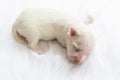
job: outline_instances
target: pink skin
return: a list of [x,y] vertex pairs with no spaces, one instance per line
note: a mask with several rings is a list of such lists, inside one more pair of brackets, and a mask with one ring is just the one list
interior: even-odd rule
[[79,63],[81,61],[82,55],[78,55],[80,56],[70,56],[68,57],[71,62],[75,63]]
[[87,59],[88,55],[84,53],[86,52],[82,51],[75,51],[77,50],[70,52],[68,55],[68,59],[72,62],[77,64],[80,63],[81,64],[82,63]]
[[68,56],[68,59],[72,62],[77,64],[80,63],[80,64],[84,62],[87,58],[88,56],[81,54],[80,55],[72,56]]

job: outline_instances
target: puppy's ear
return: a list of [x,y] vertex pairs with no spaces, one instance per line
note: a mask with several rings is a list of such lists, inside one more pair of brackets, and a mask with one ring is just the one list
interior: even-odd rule
[[75,29],[71,27],[69,31],[70,35],[71,37],[72,35],[72,37],[77,35],[77,33],[76,29]]

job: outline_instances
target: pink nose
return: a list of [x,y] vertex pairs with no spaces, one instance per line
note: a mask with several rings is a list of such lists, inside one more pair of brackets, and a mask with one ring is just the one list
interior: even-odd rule
[[81,58],[77,56],[76,57],[75,55],[74,60],[76,63],[80,62],[80,60]]
[[79,63],[82,57],[81,55],[77,56],[73,56],[73,58],[75,63]]
[[75,58],[75,62],[78,63],[80,60],[80,58],[76,56]]

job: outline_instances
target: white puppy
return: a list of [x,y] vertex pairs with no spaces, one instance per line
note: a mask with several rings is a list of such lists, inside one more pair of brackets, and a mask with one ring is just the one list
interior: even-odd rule
[[75,22],[67,18],[61,14],[55,11],[49,10],[43,9],[45,10],[39,9],[28,9],[24,11],[23,11],[14,24],[13,27],[12,31],[15,39],[20,42],[25,44],[30,48],[39,54],[43,53],[44,51],[40,48],[39,44],[38,46],[40,40],[51,40],[56,39],[61,45],[67,49],[67,55],[69,60],[75,63],[81,63],[86,60],[90,53],[92,53],[92,52],[94,45],[94,39],[93,34],[89,31],[91,30],[87,29],[84,23],[78,23],[77,21]]

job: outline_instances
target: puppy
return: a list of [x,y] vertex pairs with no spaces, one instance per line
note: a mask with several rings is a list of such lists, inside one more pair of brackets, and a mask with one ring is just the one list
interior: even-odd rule
[[74,21],[69,19],[65,16],[56,11],[45,9],[26,9],[26,10],[22,12],[13,25],[12,32],[14,36],[15,39],[19,42],[25,44],[31,49],[37,53],[40,54],[44,53],[44,51],[40,48],[39,44],[38,46],[40,40],[51,40],[56,39],[61,45],[67,49],[67,55],[69,60],[74,63],[81,63],[85,61],[92,52],[94,47],[94,37],[90,30],[85,26],[85,23]]

